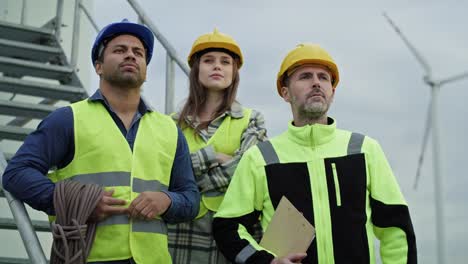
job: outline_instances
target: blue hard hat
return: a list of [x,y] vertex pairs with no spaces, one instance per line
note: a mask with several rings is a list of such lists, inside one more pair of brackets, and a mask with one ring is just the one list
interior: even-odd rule
[[98,59],[100,46],[104,40],[119,36],[119,35],[126,34],[132,35],[140,39],[146,49],[146,62],[148,65],[152,57],[154,42],[154,37],[152,32],[150,29],[143,25],[131,22],[124,18],[121,22],[112,23],[103,28],[98,34],[93,45],[91,54],[92,64],[95,65],[95,61]]

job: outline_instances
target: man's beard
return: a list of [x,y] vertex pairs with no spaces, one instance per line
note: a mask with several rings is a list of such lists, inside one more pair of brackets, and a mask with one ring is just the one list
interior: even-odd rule
[[103,75],[103,77],[107,82],[116,87],[125,88],[139,88],[143,84],[145,80],[144,79],[141,75],[139,71],[133,74],[127,74],[120,72],[118,69],[112,72],[113,73]]
[[313,119],[311,120],[317,119],[323,116],[327,113],[329,106],[324,102],[313,102],[309,104],[305,104],[299,107],[298,112],[298,113],[302,118],[307,119]]
[[[322,117],[327,114],[332,98],[331,99],[329,103],[325,98],[325,96],[322,92],[322,100],[309,102],[309,100],[314,100],[312,99],[307,99],[305,103],[301,105],[298,106],[298,113],[301,118],[301,119],[314,120],[318,119]],[[310,96],[314,93],[312,92],[311,91]],[[296,101],[296,98],[293,98],[294,101]],[[317,93],[316,90],[315,93]]]

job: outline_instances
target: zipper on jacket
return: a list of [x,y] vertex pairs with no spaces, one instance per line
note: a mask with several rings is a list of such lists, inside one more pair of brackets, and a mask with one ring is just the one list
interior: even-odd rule
[[335,163],[331,163],[333,176],[335,189],[336,199],[337,206],[341,206],[341,198],[340,187]]
[[314,207],[315,227],[317,231],[315,239],[316,239],[318,259],[318,263],[335,264],[333,252],[333,246],[332,231],[330,215],[330,206],[328,195],[326,174],[323,166],[321,169],[320,167],[323,163],[323,159],[321,162],[316,160],[321,156],[316,148],[312,152],[312,162],[310,163],[309,172],[311,175],[311,188],[313,204]]

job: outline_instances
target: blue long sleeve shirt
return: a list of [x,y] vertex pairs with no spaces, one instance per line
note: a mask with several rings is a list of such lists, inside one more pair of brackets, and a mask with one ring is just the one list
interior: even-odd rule
[[[75,150],[74,139],[74,126],[72,109],[68,106],[56,110],[43,120],[35,131],[28,136],[8,165],[3,175],[3,187],[18,199],[28,204],[35,209],[43,211],[51,215],[55,214],[53,202],[53,196],[55,185],[46,175],[50,169],[60,169],[68,165],[73,159]],[[171,177],[168,191],[164,192],[171,198],[171,205],[162,217],[166,221],[172,223],[193,219],[198,214],[200,196],[194,179],[187,141],[178,127],[178,139],[175,157],[171,173]],[[152,111],[141,98],[137,112],[131,123],[129,130],[127,131],[122,121],[112,109],[99,89],[87,100],[101,102],[106,108],[127,141],[132,151],[137,133],[141,117],[146,113]]]

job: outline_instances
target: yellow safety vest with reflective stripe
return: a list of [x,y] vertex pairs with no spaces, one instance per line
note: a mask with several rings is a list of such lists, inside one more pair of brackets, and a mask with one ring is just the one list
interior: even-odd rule
[[[177,128],[171,118],[157,112],[148,112],[141,117],[132,153],[127,141],[102,103],[84,100],[70,105],[73,111],[75,151],[73,160],[66,167],[54,172],[49,175],[54,182],[66,179],[70,179],[85,183],[96,183],[107,189],[115,189],[113,197],[127,201],[126,207],[143,191],[160,191],[168,189],[172,167],[177,146]],[[133,258],[137,264],[160,263],[172,263],[168,250],[167,229],[165,222],[160,217],[151,221],[131,220],[125,215],[117,215],[98,223],[95,240],[87,260],[87,262],[121,260]]]
[[[243,118],[234,118],[229,115],[227,115],[212,137],[206,142],[196,133],[195,133],[193,128],[189,127],[184,128],[182,131],[187,141],[189,148],[191,154],[209,145],[212,145],[215,151],[229,155],[234,155],[235,151],[240,148],[241,138],[243,133],[247,128],[251,115],[252,109],[243,108]],[[202,198],[200,204],[200,209],[197,218],[201,217],[206,214],[210,210],[216,212],[224,197],[224,193],[214,191],[210,192],[202,193]]]

